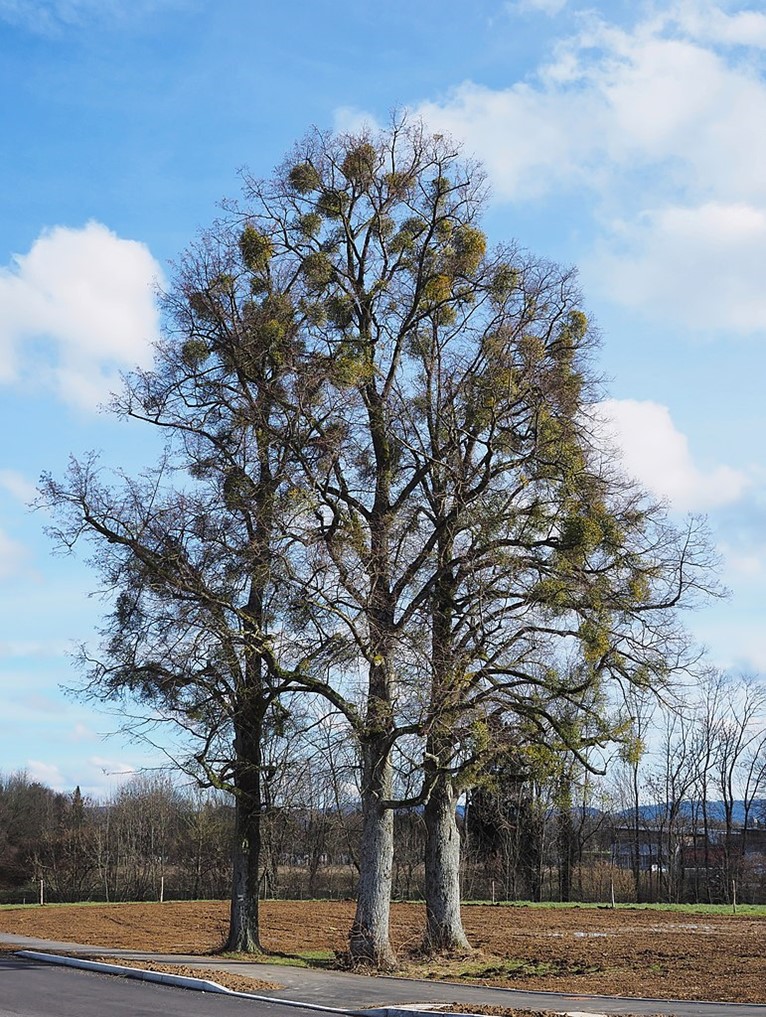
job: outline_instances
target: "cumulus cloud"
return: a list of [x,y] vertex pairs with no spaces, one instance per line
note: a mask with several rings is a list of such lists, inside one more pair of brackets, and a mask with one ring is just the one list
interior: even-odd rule
[[542,197],[555,189],[569,189],[585,182],[588,175],[587,142],[568,135],[567,122],[571,117],[578,119],[583,115],[581,98],[554,93],[520,82],[505,90],[495,90],[467,80],[452,90],[443,102],[423,102],[416,111],[432,129],[448,133],[464,141],[468,149],[481,157],[489,174],[496,199],[520,201]]
[[685,0],[675,6],[675,19],[697,38],[714,42],[721,41],[731,45],[743,45],[766,49],[766,14],[756,10],[746,10],[729,13],[713,2],[701,2],[693,0]]
[[702,468],[695,463],[686,436],[677,429],[666,406],[649,401],[613,400],[602,401],[595,408],[605,430],[621,453],[625,472],[659,497],[666,499],[674,509],[681,511],[701,511],[734,502],[742,496],[748,484],[748,478],[743,472],[724,465]]
[[81,229],[57,227],[40,235],[27,254],[15,255],[10,266],[0,270],[0,380],[8,382],[23,378],[46,382],[66,401],[89,409],[101,402],[115,386],[119,368],[151,363],[151,346],[158,334],[158,314],[153,287],[161,278],[161,270],[144,243],[120,238],[101,223],[91,222]]
[[86,759],[80,758],[72,747],[72,743],[86,742],[95,735],[84,725],[78,724],[67,740],[70,744],[65,750],[62,746],[66,761],[61,765],[52,764],[37,760],[30,760],[27,764],[26,770],[31,779],[36,780],[58,791],[71,793],[75,786],[79,786],[83,795],[97,800],[107,798],[118,788],[140,773],[140,769],[126,762],[92,755]]
[[[589,15],[579,33],[558,42],[553,57],[528,80],[495,90],[470,81],[460,84],[440,102],[423,103],[417,108],[431,124],[465,138],[488,161],[498,196],[519,200],[560,188],[563,182],[601,192],[606,178],[616,187],[621,181],[632,191],[643,173],[653,168],[668,184],[707,193],[711,187],[764,196],[766,188],[758,153],[766,153],[766,140],[751,129],[766,110],[766,87],[749,62],[740,60],[728,51],[726,26],[738,25],[736,17],[704,3],[673,4],[662,16],[653,16],[626,29]],[[753,15],[760,30],[766,34],[766,15]],[[710,30],[712,14],[717,14],[718,33]],[[737,33],[727,32],[733,43]]]
[[38,781],[58,792],[71,792],[76,785],[80,786],[83,793],[91,797],[100,798],[109,794],[118,786],[126,782],[139,771],[126,763],[94,756],[84,761],[72,758],[63,766],[33,759],[27,762],[26,771],[31,779]]
[[381,130],[382,125],[373,114],[353,106],[348,105],[335,108],[333,119],[335,130],[339,132],[357,133],[367,130]]
[[[435,130],[453,133],[486,163],[496,200],[521,201],[567,196],[589,207],[602,235],[589,277],[603,279],[612,296],[651,315],[658,313],[697,328],[735,327],[741,331],[766,330],[766,304],[753,278],[766,250],[766,134],[754,126],[766,121],[766,82],[760,69],[766,41],[766,14],[759,11],[733,11],[705,0],[677,0],[625,27],[593,14],[580,14],[580,30],[557,43],[549,59],[528,78],[496,89],[471,81],[463,82],[440,100],[421,103],[416,110]],[[647,291],[659,282],[660,301],[646,301]],[[699,292],[716,293],[718,304],[712,308],[712,298],[697,302]],[[667,281],[680,270],[678,287]]]

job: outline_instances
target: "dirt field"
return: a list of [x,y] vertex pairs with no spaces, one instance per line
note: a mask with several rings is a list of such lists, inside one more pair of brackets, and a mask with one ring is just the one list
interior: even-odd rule
[[257,993],[263,991],[283,988],[282,984],[222,971],[211,968],[200,968],[178,964],[168,964],[130,960],[115,959],[113,955],[102,956],[88,957],[88,959],[108,964],[118,964],[140,969],[192,978],[205,979],[212,981],[238,992]]
[[[466,930],[478,953],[460,963],[415,965],[410,955],[417,950],[424,909],[415,905],[393,905],[392,936],[407,974],[524,988],[665,998],[669,997],[746,1002],[766,1002],[766,918],[680,914],[660,911],[562,908],[546,909],[468,905],[463,909]],[[52,907],[0,910],[0,932],[54,938],[89,944],[146,951],[204,954],[220,948],[227,925],[227,904],[223,902]],[[263,940],[267,948],[284,953],[343,949],[353,913],[351,902],[279,902],[263,904]]]

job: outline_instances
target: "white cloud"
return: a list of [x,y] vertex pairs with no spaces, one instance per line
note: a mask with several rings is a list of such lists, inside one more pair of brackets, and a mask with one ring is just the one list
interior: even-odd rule
[[[61,750],[66,752],[66,763],[62,765],[49,764],[38,760],[30,760],[26,768],[30,777],[60,792],[71,793],[75,786],[79,786],[83,794],[96,800],[108,798],[118,788],[141,772],[139,768],[124,762],[94,756],[84,759],[71,754],[71,748]],[[94,736],[84,725],[78,725],[73,734],[67,739],[70,743],[84,740]]]
[[36,496],[37,490],[34,484],[17,471],[5,469],[0,471],[0,488],[5,490],[25,506],[30,504]]
[[76,785],[80,786],[84,794],[98,798],[108,795],[115,787],[124,783],[141,771],[127,763],[94,756],[82,761],[74,757],[69,759],[64,767],[34,759],[27,762],[26,771],[31,779],[37,781],[59,792],[71,792]]
[[37,781],[57,791],[64,791],[67,787],[67,783],[59,767],[54,764],[50,764],[37,760],[28,760],[26,769],[29,776],[33,781]]
[[647,213],[635,222],[614,222],[610,237],[601,242],[592,256],[585,261],[582,273],[589,291],[600,290],[625,305],[640,310],[650,306],[653,315],[664,318],[673,317],[692,329],[719,329],[746,334],[766,328],[766,289],[763,282],[763,266],[766,262],[766,209],[740,204],[709,203],[695,208],[670,207]]
[[8,382],[22,378],[44,381],[66,400],[77,405],[92,408],[116,386],[118,368],[150,364],[152,342],[157,338],[159,321],[154,292],[155,282],[161,280],[161,271],[145,244],[120,238],[101,223],[91,222],[81,229],[57,227],[40,235],[27,254],[14,256],[11,266],[0,271],[0,380]]
[[373,131],[381,129],[381,123],[370,113],[353,106],[342,106],[335,109],[333,119],[335,131],[343,133],[359,133],[369,129]]
[[[744,331],[766,330],[766,304],[755,276],[766,249],[766,133],[756,127],[766,121],[766,83],[761,68],[766,39],[766,14],[756,11],[732,11],[706,0],[679,0],[625,28],[592,14],[580,14],[580,31],[556,44],[550,59],[528,78],[497,89],[466,80],[439,101],[423,102],[416,110],[433,129],[454,134],[485,162],[497,200],[528,201],[554,194],[589,209],[602,235],[592,275],[614,283],[613,298],[697,328],[728,326]],[[659,285],[659,301],[645,298]]]
[[755,10],[744,10],[729,14],[715,3],[698,0],[684,0],[675,5],[672,15],[682,27],[696,38],[714,42],[719,41],[732,45],[766,48],[766,14]]
[[424,119],[431,129],[448,133],[464,141],[468,150],[479,155],[488,171],[496,198],[519,201],[541,197],[556,188],[569,187],[586,176],[588,138],[578,139],[569,135],[566,125],[583,117],[583,99],[562,92],[558,95],[520,82],[505,90],[496,90],[468,81],[454,88],[442,103],[427,102],[418,106],[415,112]]
[[731,503],[739,499],[748,485],[748,479],[744,473],[725,465],[702,469],[694,462],[686,436],[677,429],[667,408],[654,402],[612,399],[601,402],[594,409],[622,455],[625,472],[659,497],[666,499],[677,511],[699,511]]
[[[554,45],[551,58],[526,79],[496,89],[468,80],[454,87],[441,100],[421,102],[413,109],[435,128],[462,138],[489,166],[497,198],[523,200],[571,185],[602,196],[605,183],[632,193],[648,170],[654,171],[648,182],[653,190],[659,182],[710,197],[710,191],[738,190],[739,197],[766,196],[766,180],[761,170],[766,152],[766,137],[752,128],[766,113],[766,86],[755,64],[729,48],[766,46],[766,15],[748,11],[732,14],[705,0],[681,0],[625,29],[593,14],[580,14],[581,30]],[[336,112],[336,122],[350,129],[373,119],[368,113],[346,106]],[[524,7],[546,10],[562,7],[561,0],[524,0]]]
[[112,777],[127,777],[140,772],[135,766],[125,762],[97,756],[88,757],[88,764],[93,767],[101,771],[104,775]]

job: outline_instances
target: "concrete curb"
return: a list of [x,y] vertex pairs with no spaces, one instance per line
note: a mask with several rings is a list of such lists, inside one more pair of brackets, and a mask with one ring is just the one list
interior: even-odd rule
[[[434,1003],[426,1003],[424,1004],[414,1004],[409,1007],[382,1007],[357,1010],[340,1010],[335,1012],[347,1014],[351,1017],[425,1017],[468,1017],[485,1017],[470,1011],[436,1011],[430,1008],[442,1004]],[[556,1011],[557,1017],[609,1017],[608,1013],[591,1011]],[[270,1002],[280,1002],[282,1001],[271,997]],[[525,1009],[535,1009],[530,1006]]]
[[[278,1003],[290,1007],[308,1009],[337,1014],[354,1014],[363,1012],[338,1009],[316,1004],[277,998],[269,996],[239,992],[227,988],[216,982],[205,979],[157,972],[121,965],[85,960],[73,957],[24,950],[14,953],[19,957],[40,962],[94,971],[100,973],[121,976],[138,980],[154,982],[170,986],[193,990],[223,994],[238,998],[243,998],[271,1003]],[[382,1017],[394,1017],[386,1011],[380,1011]],[[366,1014],[372,1014],[376,1011],[362,1011]]]
[[84,960],[78,958],[24,950],[16,952],[16,956],[31,960],[94,971],[101,973],[117,975],[135,979],[149,981],[202,991],[227,994],[233,994],[231,990],[217,983],[208,980],[161,973],[115,964]]
[[[352,1017],[420,1017],[431,1012],[427,1008],[429,1004],[422,1004],[409,1007],[383,1007],[359,1009],[334,1008],[307,1002],[287,1000],[278,997],[238,992],[211,980],[163,973],[126,966],[22,949],[14,954],[19,957],[40,962],[76,968],[198,991],[217,993],[240,998]],[[469,1012],[442,1012],[438,1017],[479,1017]],[[597,1013],[588,1013],[582,1017],[607,1017]],[[565,1012],[560,1017],[569,1017]]]
[[[197,991],[210,992],[241,998],[349,1017],[421,1017],[432,1012],[429,1007],[436,1004],[415,1004],[409,1007],[380,1007],[360,1009],[335,1008],[318,1004],[232,990],[216,982],[206,979],[162,973],[133,967],[29,950],[15,951],[17,957],[45,963],[76,968]],[[608,1017],[604,1012],[584,1011],[562,1011],[559,1017]],[[469,1011],[440,1012],[439,1017],[482,1017]]]
[[[430,1004],[414,1005],[409,1008],[398,1008],[394,1007],[369,1009],[354,1011],[343,1011],[355,1017],[423,1017],[428,1014],[432,1017],[484,1017],[468,1011],[434,1011],[427,1008],[438,1004]],[[610,1017],[605,1012],[586,1011],[557,1011],[557,1017]]]

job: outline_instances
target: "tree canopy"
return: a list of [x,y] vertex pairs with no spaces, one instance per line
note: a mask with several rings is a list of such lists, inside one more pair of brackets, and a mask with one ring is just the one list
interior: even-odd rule
[[466,946],[459,915],[457,797],[481,781],[520,737],[575,755],[621,734],[622,721],[612,708],[611,686],[660,686],[692,659],[677,611],[714,587],[704,529],[695,520],[681,530],[619,470],[591,408],[601,393],[591,357],[598,338],[583,309],[574,273],[509,244],[491,247],[479,224],[486,191],[481,167],[463,159],[452,141],[415,123],[395,122],[387,130],[338,135],[311,132],[266,181],[244,176],[243,196],[183,255],[163,302],[165,329],[152,369],[130,375],[113,408],[165,431],[168,446],[161,462],[139,479],[105,477],[95,460],[74,461],[65,480],[44,479],[43,497],[58,509],[57,538],[70,548],[83,536],[95,544],[94,563],[113,595],[101,649],[87,664],[93,694],[137,696],[195,736],[194,765],[199,778],[235,794],[238,818],[230,947],[256,950],[259,823],[264,806],[262,745],[300,696],[321,697],[351,731],[358,746],[362,824],[357,912],[349,940],[351,957],[386,967],[396,962],[388,937],[395,807],[422,804],[426,825],[427,947],[441,949]]

